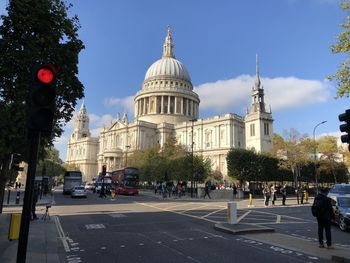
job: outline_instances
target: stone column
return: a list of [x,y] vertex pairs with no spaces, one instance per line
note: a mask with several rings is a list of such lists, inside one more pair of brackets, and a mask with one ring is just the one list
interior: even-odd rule
[[165,113],[164,112],[163,110],[164,102],[164,96],[161,96],[161,114]]
[[181,114],[184,115],[183,106],[184,108],[183,102],[183,98],[181,98]]
[[168,105],[167,110],[168,115],[170,112],[170,100],[171,102],[170,97],[171,97],[169,94],[168,99],[168,103],[167,107]]
[[143,100],[143,112],[145,116],[146,113],[146,98],[142,98]]

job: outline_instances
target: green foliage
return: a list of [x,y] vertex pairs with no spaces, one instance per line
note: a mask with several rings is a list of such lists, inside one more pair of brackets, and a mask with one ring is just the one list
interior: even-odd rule
[[338,153],[337,138],[333,136],[323,136],[325,137],[321,137],[318,141],[318,147],[317,145],[318,152],[321,152],[324,158],[328,159],[329,160],[335,160],[336,156]]
[[[59,158],[59,154],[58,150],[52,147],[46,147],[44,151],[45,155],[44,159],[40,160],[37,166],[37,175],[47,176],[52,177],[63,175],[66,170],[61,159]],[[72,169],[75,170],[77,169]]]
[[[192,155],[186,151],[184,147],[177,144],[175,138],[170,137],[166,142],[162,148],[158,145],[143,151],[139,151],[135,152],[128,157],[128,165],[140,168],[140,181],[168,181],[172,180],[179,181],[190,181],[192,178]],[[211,165],[210,160],[205,159],[201,156],[193,155],[193,164],[194,178],[201,182],[210,174]]]
[[227,156],[228,171],[228,175],[234,179],[239,180],[242,185],[242,181],[272,181],[276,180],[276,176],[278,171],[278,160],[274,157],[267,154],[258,154],[253,151],[249,150],[239,149],[231,149]]
[[321,183],[347,183],[349,180],[349,174],[347,169],[344,163],[338,163],[332,160],[321,160],[318,164],[317,171],[320,184]]
[[350,8],[350,1],[343,1],[340,6],[346,13],[345,21],[340,26],[344,29],[338,36],[338,42],[331,47],[331,50],[333,54],[344,53],[346,56],[345,61],[341,63],[341,64],[335,75],[327,76],[331,80],[335,80],[338,90],[337,94],[337,98],[345,97],[349,97],[350,93],[350,70],[349,72],[350,58],[349,54],[350,46],[350,14],[349,16]]
[[47,63],[53,63],[58,68],[57,83],[57,110],[55,114],[55,123],[52,136],[42,141],[42,145],[51,144],[53,138],[61,135],[65,123],[71,119],[77,99],[83,97],[83,86],[78,79],[78,54],[84,47],[82,41],[78,39],[79,22],[77,17],[68,18],[67,13],[70,6],[66,6],[64,2],[59,0],[29,0],[25,1],[10,1],[7,8],[8,14],[1,16],[2,23],[0,27],[0,51],[1,55],[0,66],[0,114],[1,118],[0,135],[0,153],[4,154],[16,152],[23,155],[27,153],[26,108],[26,100],[30,87],[32,71],[36,64]]

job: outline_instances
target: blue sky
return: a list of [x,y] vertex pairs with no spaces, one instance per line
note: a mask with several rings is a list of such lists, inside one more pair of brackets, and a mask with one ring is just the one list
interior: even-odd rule
[[[81,25],[79,35],[86,47],[80,54],[79,65],[79,77],[85,88],[85,102],[90,118],[90,128],[94,136],[98,134],[99,128],[109,125],[119,112],[128,114],[129,120],[133,119],[133,97],[140,88],[146,72],[150,65],[161,57],[163,44],[169,23],[171,25],[176,58],[182,62],[188,70],[196,91],[200,97],[200,117],[204,118],[229,112],[244,115],[246,108],[251,103],[250,92],[255,77],[255,55],[259,54],[261,82],[265,90],[265,101],[268,108],[271,104],[274,120],[274,132],[284,135],[284,131],[292,128],[312,136],[313,127],[324,119],[328,122],[317,128],[316,135],[329,134],[339,134],[339,126],[338,115],[350,107],[348,99],[334,99],[336,92],[334,85],[326,80],[327,75],[333,74],[346,56],[332,54],[330,49],[341,29],[338,25],[343,22],[346,14],[339,8],[339,0],[217,0],[207,1],[184,0],[170,1],[150,0],[146,1],[138,0],[69,0],[73,4],[70,13],[78,15]],[[68,123],[63,137],[57,139],[55,145],[60,151],[61,159],[65,159],[67,141],[72,129],[72,123]],[[0,2],[0,13],[4,14],[7,1]]]

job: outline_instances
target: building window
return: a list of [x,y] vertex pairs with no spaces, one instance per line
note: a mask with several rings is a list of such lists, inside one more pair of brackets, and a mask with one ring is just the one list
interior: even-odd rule
[[226,137],[225,136],[225,130],[223,129],[221,130],[220,131],[220,144],[223,145],[225,144]]
[[255,124],[250,124],[250,135],[251,137],[255,136]]
[[172,96],[170,98],[170,113],[173,114],[174,113],[175,103],[175,98],[176,97]]
[[264,135],[269,135],[269,123],[264,123]]
[[164,96],[163,99],[163,113],[168,113],[168,96]]
[[161,96],[157,96],[157,110],[156,111],[158,114],[161,113],[161,105],[162,107],[161,102]]

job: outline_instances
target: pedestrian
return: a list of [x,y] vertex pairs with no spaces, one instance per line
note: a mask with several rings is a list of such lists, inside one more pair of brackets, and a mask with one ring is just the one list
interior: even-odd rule
[[271,185],[270,191],[272,196],[271,199],[272,205],[275,205],[275,201],[277,200],[277,193],[276,195],[277,190],[275,185]]
[[107,198],[105,191],[105,187],[106,186],[102,185],[100,192],[100,193],[99,197],[103,198],[101,197]]
[[317,218],[318,228],[318,232],[319,246],[320,248],[324,248],[323,234],[323,230],[325,230],[327,248],[331,249],[332,247],[331,230],[331,222],[333,218],[334,220],[334,213],[331,202],[331,199],[327,197],[327,193],[326,189],[322,188],[315,198],[314,202],[312,206],[312,214]]
[[31,207],[31,219],[34,220],[38,219],[36,213],[36,204],[38,200],[39,190],[37,185],[35,185],[34,190],[32,202]]
[[285,183],[280,190],[280,192],[282,195],[282,205],[286,205],[285,202],[286,202],[287,190],[286,188],[287,186]]
[[298,187],[296,187],[295,190],[297,202],[298,206],[300,203],[300,198],[299,200],[300,194],[300,188]]
[[269,204],[270,194],[270,190],[268,186],[266,184],[263,189],[264,202],[264,206],[267,207]]
[[232,189],[233,187],[233,198],[236,199],[237,197],[237,188],[236,184],[233,184]]
[[304,204],[304,198],[305,192],[304,187],[301,186],[300,189],[299,193],[300,191],[300,203],[303,204]]
[[209,186],[207,181],[205,184],[204,193],[205,191],[203,199],[204,197],[204,200],[206,196],[210,197],[208,198],[211,199],[209,192]]

